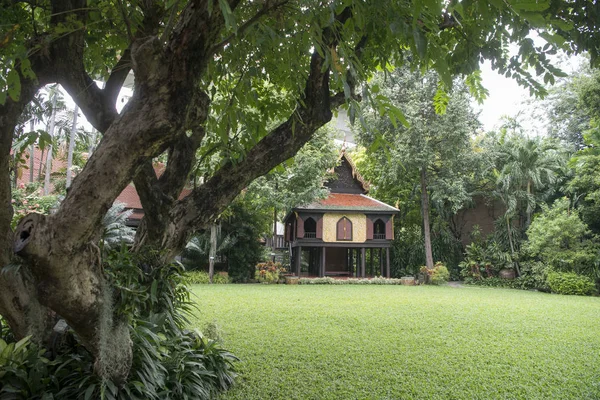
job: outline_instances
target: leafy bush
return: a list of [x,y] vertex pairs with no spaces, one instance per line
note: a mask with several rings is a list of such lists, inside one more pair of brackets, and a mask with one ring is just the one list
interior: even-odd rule
[[320,285],[326,284],[339,285],[401,285],[401,279],[379,277],[375,277],[370,279],[360,278],[336,279],[329,277],[324,277],[320,278],[299,278],[299,284]]
[[504,268],[512,269],[514,265],[511,254],[505,250],[496,237],[492,237],[488,240],[484,240],[481,236],[479,229],[475,228],[472,233],[473,242],[465,247],[464,260],[459,265],[461,269],[461,276],[467,278],[481,279],[496,276],[499,271]]
[[431,270],[425,266],[422,266],[420,270],[421,273],[427,275],[426,283],[436,285],[440,285],[445,283],[449,281],[450,276],[449,271],[443,263],[438,261]]
[[255,279],[261,283],[278,283],[280,276],[280,274],[286,272],[285,268],[283,268],[281,263],[272,261],[268,261],[264,263],[260,263],[256,265]]
[[553,272],[548,274],[547,282],[552,292],[560,294],[571,295],[590,295],[594,293],[595,289],[594,282],[588,277],[572,273]]
[[527,231],[528,240],[524,247],[531,256],[540,260],[549,266],[555,271],[564,272],[573,272],[588,276],[596,280],[600,275],[596,261],[598,249],[588,228],[581,220],[577,210],[571,209],[568,198],[563,198],[555,201],[552,207],[542,206],[543,212],[534,219]]
[[[216,397],[218,392],[228,389],[232,385],[236,375],[233,365],[237,358],[219,346],[218,342],[198,332],[185,329],[189,324],[187,314],[193,310],[181,264],[161,264],[159,254],[150,252],[142,256],[129,254],[124,246],[120,251],[109,252],[104,260],[104,270],[110,283],[108,301],[113,303],[110,311],[122,317],[128,324],[133,351],[132,366],[127,381],[120,385],[108,380],[101,380],[94,373],[94,359],[86,349],[77,343],[76,337],[70,332],[52,351],[41,348],[26,338],[14,344],[0,339],[0,398],[29,399],[63,398],[68,399],[211,399]],[[4,339],[10,338],[10,333],[3,329]]]
[[486,287],[492,287],[505,288],[526,290],[535,289],[539,289],[544,290],[540,286],[536,280],[529,276],[524,276],[509,280],[496,277],[492,277],[480,279],[466,278],[464,282],[468,284]]
[[44,214],[48,214],[51,208],[58,204],[58,196],[53,195],[43,196],[39,194],[39,184],[20,185],[20,187],[12,191],[12,204],[14,211],[14,215],[11,224],[13,228],[17,225],[19,220],[26,215],[33,212]]
[[[194,270],[192,271],[186,271],[184,274],[185,279],[188,284],[209,284],[209,274],[205,271]],[[213,276],[213,284],[226,284],[230,283],[229,277],[228,277],[227,273],[218,273]]]
[[257,239],[262,233],[260,227],[263,221],[260,220],[260,215],[249,208],[251,207],[243,201],[238,199],[229,208],[231,215],[222,221],[222,229],[224,233],[231,233],[236,245],[224,251],[224,255],[227,257],[229,278],[234,282],[247,282],[254,278],[255,266],[264,256],[265,248]]

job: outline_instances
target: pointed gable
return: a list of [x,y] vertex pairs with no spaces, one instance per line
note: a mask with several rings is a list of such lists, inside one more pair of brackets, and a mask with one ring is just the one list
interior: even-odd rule
[[344,150],[340,154],[339,165],[335,167],[334,172],[337,177],[332,180],[327,182],[325,186],[329,188],[331,193],[339,193],[362,194],[368,193],[368,185],[357,170],[351,159]]

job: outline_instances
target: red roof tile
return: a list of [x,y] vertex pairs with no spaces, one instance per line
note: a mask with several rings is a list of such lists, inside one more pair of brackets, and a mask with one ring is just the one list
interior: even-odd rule
[[328,197],[303,207],[298,207],[298,209],[312,209],[335,210],[348,210],[383,211],[397,212],[397,209],[384,203],[362,194],[330,193]]
[[[142,210],[142,206],[141,201],[133,184],[129,184],[114,201],[119,202],[125,204],[125,208],[132,209]],[[184,188],[178,198],[182,199],[191,193],[191,189],[186,189]],[[135,219],[140,219],[143,215],[143,211],[139,212],[134,212],[130,218]]]

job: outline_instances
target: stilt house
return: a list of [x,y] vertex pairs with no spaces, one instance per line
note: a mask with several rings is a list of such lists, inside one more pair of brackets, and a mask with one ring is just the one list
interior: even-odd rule
[[297,276],[337,276],[354,277],[383,276],[390,277],[390,255],[389,250],[394,237],[393,218],[400,210],[368,196],[368,185],[363,179],[348,155],[342,150],[339,164],[335,169],[336,178],[325,185],[331,190],[329,196],[308,205],[294,208],[285,218],[285,240],[288,244],[291,256],[291,269]]

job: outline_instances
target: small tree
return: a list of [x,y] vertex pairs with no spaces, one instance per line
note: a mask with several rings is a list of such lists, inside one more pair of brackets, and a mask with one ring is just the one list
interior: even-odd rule
[[562,198],[555,201],[552,207],[542,206],[542,213],[535,218],[527,231],[528,239],[524,247],[527,252],[547,264],[552,270],[564,272],[574,272],[587,275],[597,280],[600,276],[598,268],[595,263],[599,247],[593,243],[591,233],[587,226],[582,222],[576,209],[571,208],[569,199]]

